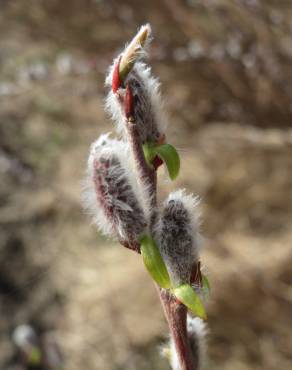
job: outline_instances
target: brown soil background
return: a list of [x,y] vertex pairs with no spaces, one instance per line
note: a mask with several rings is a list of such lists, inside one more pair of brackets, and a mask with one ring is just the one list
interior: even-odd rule
[[80,205],[81,186],[89,145],[102,132],[114,130],[103,111],[104,75],[111,60],[140,25],[148,21],[152,24],[154,36],[149,59],[155,74],[159,76],[169,116],[168,139],[181,150],[182,170],[180,178],[172,185],[161,174],[160,195],[162,200],[170,189],[185,187],[202,197],[203,231],[206,238],[203,262],[213,287],[209,305],[209,370],[289,370],[292,366],[292,228],[292,104],[292,7],[290,1],[248,0],[188,0],[135,1],[53,0],[1,1],[0,5],[0,227],[0,369],[19,369],[10,335],[17,324],[30,323],[41,333],[52,331],[60,344],[69,370],[132,370],[169,369],[168,364],[159,356],[159,345],[167,338],[167,329],[154,287],[143,268],[140,258],[120,246],[104,240],[90,224]]

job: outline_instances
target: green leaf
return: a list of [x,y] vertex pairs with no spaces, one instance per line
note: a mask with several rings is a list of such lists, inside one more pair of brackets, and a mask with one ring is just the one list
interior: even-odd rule
[[211,289],[210,284],[208,278],[204,275],[202,275],[202,279],[203,289],[204,287],[207,291],[209,293]]
[[161,144],[163,145],[155,146],[154,149],[156,153],[165,163],[167,167],[169,175],[171,180],[173,180],[178,176],[180,168],[180,158],[177,151],[172,145],[168,144]]
[[152,168],[152,162],[156,154],[154,145],[151,143],[146,143],[142,145],[143,150],[145,159],[148,165]]
[[140,240],[141,248],[141,254],[145,265],[149,273],[152,277],[161,287],[166,289],[170,288],[170,280],[168,272],[164,262],[157,246],[154,240],[148,235],[144,235]]
[[193,288],[188,284],[184,284],[180,286],[173,289],[172,292],[179,301],[185,305],[188,309],[199,317],[205,320],[206,320],[207,317],[204,306],[203,306],[202,302],[195,292]]
[[178,176],[180,168],[180,158],[177,151],[173,146],[169,144],[155,145],[152,143],[145,143],[143,146],[143,150],[146,162],[151,168],[152,162],[157,154],[163,161],[166,164],[170,178],[173,180]]

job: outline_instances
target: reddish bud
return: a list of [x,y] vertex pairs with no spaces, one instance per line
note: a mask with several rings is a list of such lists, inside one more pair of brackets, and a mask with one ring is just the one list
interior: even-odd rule
[[112,89],[115,94],[121,85],[120,75],[119,72],[119,68],[121,57],[120,57],[116,64],[115,63],[112,79]]
[[134,102],[133,95],[131,87],[129,83],[127,83],[126,88],[125,103],[125,113],[127,120],[132,120],[130,119],[134,118]]

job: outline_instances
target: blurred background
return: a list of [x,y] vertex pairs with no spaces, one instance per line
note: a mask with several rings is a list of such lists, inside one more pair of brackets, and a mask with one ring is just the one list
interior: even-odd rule
[[149,61],[160,80],[169,118],[168,141],[180,149],[182,161],[181,177],[173,184],[166,182],[161,169],[160,198],[164,198],[170,189],[185,187],[202,197],[203,233],[206,239],[202,262],[212,284],[212,295],[207,307],[209,314],[209,370],[289,370],[292,365],[292,227],[292,83],[292,8],[290,0],[149,0],[145,1],[83,0],[0,0],[0,227],[0,368],[6,370],[26,369],[11,339],[14,329],[21,324],[30,324],[41,339],[53,335],[63,355],[66,370],[169,370],[166,360],[160,357],[159,346],[167,339],[167,328],[155,289],[138,256],[100,236],[82,210],[80,196],[89,145],[102,132],[113,131],[113,125],[103,111],[105,73],[113,58],[144,22],[151,22],[154,36]]

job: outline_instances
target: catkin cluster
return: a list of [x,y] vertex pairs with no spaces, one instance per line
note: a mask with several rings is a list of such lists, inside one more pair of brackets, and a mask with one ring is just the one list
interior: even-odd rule
[[[169,275],[170,285],[175,288],[188,283],[200,291],[201,286],[199,257],[200,245],[198,203],[197,197],[187,194],[185,190],[178,190],[170,194],[161,206],[153,205],[153,194],[143,187],[148,186],[147,183],[138,181],[141,174],[139,167],[146,163],[150,170],[155,172],[157,168],[153,162],[137,162],[138,155],[134,152],[141,149],[145,144],[155,146],[165,143],[165,125],[166,119],[160,94],[158,80],[151,75],[151,71],[144,61],[146,54],[145,49],[149,41],[151,32],[150,25],[142,27],[134,39],[114,61],[106,78],[108,93],[106,100],[106,109],[115,124],[118,139],[106,134],[101,135],[91,146],[88,162],[84,198],[84,202],[92,217],[93,222],[101,232],[117,239],[125,246],[140,252],[140,242],[143,235],[150,235],[154,239]],[[201,319],[188,316],[187,324],[188,338],[194,359],[200,369],[203,359],[205,326]],[[174,370],[179,370],[180,366],[173,339],[170,339],[170,364]],[[129,128],[135,124],[136,136],[129,141]],[[155,212],[155,225],[151,224]],[[193,271],[197,271],[196,278]]]

